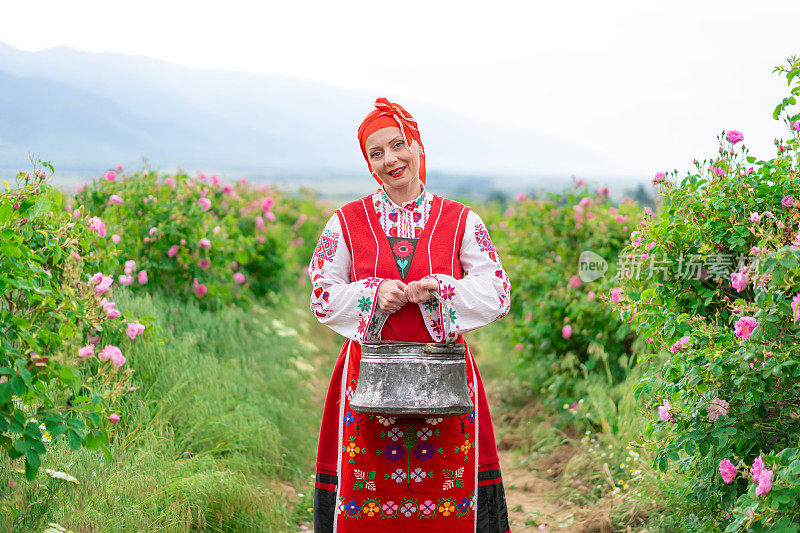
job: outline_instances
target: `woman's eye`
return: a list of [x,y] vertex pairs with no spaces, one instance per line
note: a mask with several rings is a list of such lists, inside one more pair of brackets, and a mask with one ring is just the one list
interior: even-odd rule
[[371,157],[374,158],[380,155],[380,152],[376,151],[371,154]]
[[396,148],[400,147],[404,145],[404,141],[400,141],[395,144],[395,148]]

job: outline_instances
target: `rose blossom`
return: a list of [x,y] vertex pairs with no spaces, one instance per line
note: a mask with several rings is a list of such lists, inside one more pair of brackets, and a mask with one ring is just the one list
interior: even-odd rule
[[120,421],[120,417],[118,414],[114,413],[113,413],[109,416],[109,420],[110,422],[115,424],[119,422]]
[[106,228],[104,222],[100,218],[95,216],[89,219],[88,224],[89,222],[89,229],[94,231],[101,237],[105,237],[107,233]]
[[793,314],[793,321],[800,321],[800,294],[798,294],[793,297],[791,305],[792,310]]
[[203,198],[198,199],[198,203],[203,211],[207,211],[211,206],[211,201],[207,198],[203,197]]
[[177,254],[179,249],[178,245],[174,245],[169,248],[167,254],[169,258],[173,257]]
[[794,199],[792,195],[787,195],[782,199],[781,203],[784,207],[788,208],[792,206],[794,201]]
[[572,333],[572,329],[571,325],[568,324],[562,327],[562,335],[564,339],[569,339]]
[[620,293],[622,289],[620,288],[612,288],[610,292],[611,292],[611,294],[612,302],[617,303],[621,302],[620,301]]
[[123,203],[123,199],[119,196],[115,194],[113,194],[109,197],[109,201],[113,204],[118,205],[122,205]]
[[264,217],[271,221],[275,221],[276,219],[276,217],[274,213],[270,211],[271,212],[267,212],[264,216],[266,216]]
[[142,334],[146,327],[137,321],[132,323],[128,323],[128,327],[127,328],[126,333],[132,340],[136,338],[136,336]]
[[203,297],[207,292],[207,288],[206,285],[202,284],[198,284],[194,289],[195,294],[199,297]]
[[244,275],[240,272],[238,272],[234,274],[233,278],[235,282],[239,284],[243,284],[245,280],[245,279]]
[[116,181],[117,177],[117,173],[113,171],[109,171],[105,173],[105,179],[110,182],[112,182]]
[[726,419],[729,405],[727,401],[722,400],[717,397],[706,408],[708,412],[707,416],[708,420],[715,421],[719,418],[720,414]]
[[736,476],[737,471],[734,465],[727,459],[723,459],[719,464],[719,471],[722,478],[726,484],[730,484]]
[[667,422],[673,421],[671,416],[670,411],[672,407],[670,402],[665,398],[662,405],[658,406],[658,412],[660,420]]
[[760,472],[757,480],[758,484],[755,491],[756,496],[761,496],[766,494],[770,492],[772,488],[772,483],[774,475],[772,470],[765,469]]
[[203,238],[199,240],[198,245],[200,248],[209,249],[211,248],[211,244],[210,240],[206,238]]
[[113,282],[113,278],[109,276],[101,276],[101,278],[94,288],[94,291],[99,294],[106,293],[110,288]]
[[265,198],[264,198],[261,206],[262,210],[262,212],[266,213],[270,211],[272,208],[274,204],[274,199],[271,197],[267,197]]
[[733,288],[740,292],[746,289],[749,281],[748,274],[745,270],[745,272],[734,272],[730,274],[731,280],[731,284]]
[[730,143],[735,144],[743,140],[743,134],[736,130],[731,130],[726,133],[726,138]]
[[94,350],[95,346],[94,344],[90,344],[88,345],[83,347],[78,350],[77,355],[81,358],[86,358],[91,356],[94,355]]
[[734,330],[735,335],[740,338],[747,340],[750,339],[750,336],[754,329],[759,326],[759,322],[755,318],[748,316],[743,316],[735,323]]
[[99,335],[95,335],[91,333],[87,333],[87,341],[92,344],[96,344],[99,343],[100,339]]
[[137,277],[139,284],[146,284],[148,280],[147,274],[147,270],[142,270],[138,273]]
[[581,284],[581,282],[580,278],[576,276],[572,276],[569,280],[568,284],[571,288],[576,289],[580,288]]
[[749,217],[750,221],[754,223],[758,223],[761,221],[761,217],[759,213],[757,212],[751,212]]
[[753,465],[750,470],[753,482],[757,482],[760,475],[765,466],[765,464],[760,454],[754,461]]
[[121,241],[121,239],[119,235],[115,234],[113,234],[111,238],[113,243],[115,244],[119,244]]
[[260,229],[264,227],[264,219],[260,215],[255,217],[255,227],[258,229]]
[[202,258],[199,260],[199,264],[200,268],[204,270],[209,268],[210,266],[210,259],[208,258]]
[[125,262],[124,267],[124,273],[127,275],[131,275],[133,271],[136,267],[136,262],[133,260],[129,260]]
[[102,351],[98,354],[98,358],[103,361],[108,360],[110,361],[119,368],[126,362],[126,358],[122,355],[121,350],[117,347],[113,345],[106,345]]
[[133,284],[134,280],[133,276],[127,275],[121,275],[117,278],[122,286],[128,286],[132,284]]

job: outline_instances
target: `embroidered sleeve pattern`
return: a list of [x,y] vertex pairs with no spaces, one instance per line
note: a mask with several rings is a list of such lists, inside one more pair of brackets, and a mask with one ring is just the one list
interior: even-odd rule
[[486,325],[506,315],[510,307],[510,283],[487,229],[478,215],[471,210],[467,217],[465,231],[459,255],[465,277],[458,280],[448,275],[434,273],[431,277],[437,281],[444,305],[440,306],[437,300],[433,299],[419,305],[431,336],[437,342],[444,342],[443,320],[449,320],[451,341],[460,334]]
[[309,264],[308,273],[312,283],[312,292],[310,300],[310,307],[320,322],[343,336],[359,342],[379,337],[382,313],[377,305],[377,292],[384,279],[372,277],[351,283],[350,273],[352,264],[352,257],[343,238],[338,217],[335,213],[325,226]]

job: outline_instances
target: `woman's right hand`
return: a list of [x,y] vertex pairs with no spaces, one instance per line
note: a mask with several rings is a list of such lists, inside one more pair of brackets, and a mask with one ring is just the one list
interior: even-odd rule
[[390,279],[383,282],[380,287],[377,293],[377,305],[384,313],[391,314],[395,313],[404,305],[408,302],[405,292],[406,284],[399,280]]

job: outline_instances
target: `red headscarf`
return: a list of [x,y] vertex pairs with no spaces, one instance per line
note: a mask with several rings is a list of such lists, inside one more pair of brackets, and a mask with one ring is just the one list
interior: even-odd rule
[[377,98],[375,102],[375,109],[364,118],[358,130],[358,138],[362,153],[374,178],[380,183],[383,183],[374,173],[365,149],[365,140],[374,132],[387,127],[399,127],[407,147],[410,151],[411,145],[411,140],[416,140],[420,147],[419,179],[425,184],[426,176],[424,150],[417,124],[411,115],[402,107],[398,104],[389,102],[386,98]]

